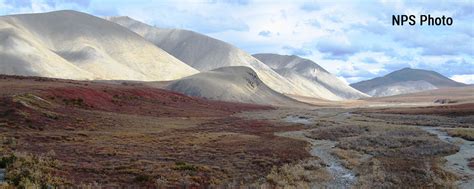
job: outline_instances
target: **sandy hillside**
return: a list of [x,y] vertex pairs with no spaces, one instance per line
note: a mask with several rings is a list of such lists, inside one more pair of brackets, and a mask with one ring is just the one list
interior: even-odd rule
[[302,104],[273,90],[260,80],[255,71],[247,67],[239,66],[235,67],[224,67],[209,71],[203,72],[171,82],[165,88],[191,96],[202,97],[209,99],[236,102],[241,102],[261,104],[292,106]]
[[57,11],[47,13],[4,16],[0,17],[0,74],[40,76],[73,79],[134,80],[171,80],[180,78],[199,72],[180,61],[136,34],[112,22],[83,13],[72,11]]
[[291,81],[301,87],[312,91],[314,95],[318,95],[322,98],[331,100],[354,99],[364,97],[368,96],[356,90],[346,84],[314,62],[313,61],[296,56],[290,56],[274,54],[255,54],[253,56],[272,68],[278,73]]
[[399,82],[383,86],[380,86],[376,87],[366,93],[374,97],[392,96],[395,95],[412,93],[429,90],[437,89],[437,87],[428,82],[422,80],[420,81],[409,81]]

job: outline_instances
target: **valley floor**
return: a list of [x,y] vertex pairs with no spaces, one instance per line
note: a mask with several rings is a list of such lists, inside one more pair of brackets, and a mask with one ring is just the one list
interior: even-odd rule
[[281,108],[277,110],[270,110],[239,114],[250,119],[262,119],[277,123],[286,122],[291,125],[304,125],[305,129],[297,131],[283,132],[276,133],[275,135],[307,141],[313,145],[309,150],[313,156],[321,158],[319,164],[323,165],[330,176],[321,183],[321,178],[311,177],[320,174],[310,172],[305,175],[293,175],[291,181],[276,181],[282,186],[291,183],[295,186],[304,186],[308,188],[318,188],[325,187],[348,188],[352,187],[361,188],[438,187],[449,187],[470,188],[474,180],[474,143],[471,137],[474,130],[474,115],[448,116],[433,114],[399,114],[385,113],[381,110],[370,109],[320,108],[311,110],[303,109],[289,109]]
[[188,97],[168,91],[130,84],[110,84],[26,77],[0,76],[0,157],[0,171],[5,172],[5,179],[11,185],[75,185],[108,187],[125,186],[154,187],[179,186],[220,186],[231,187],[243,185],[252,186],[307,188],[333,187],[337,188],[464,187],[472,185],[474,166],[473,144],[474,132],[474,105],[467,103],[419,108],[354,106],[347,107],[327,105],[323,108],[277,108],[246,104],[220,102]]

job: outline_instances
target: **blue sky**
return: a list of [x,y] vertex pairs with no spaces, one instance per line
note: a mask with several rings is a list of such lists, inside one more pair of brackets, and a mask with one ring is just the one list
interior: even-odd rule
[[[408,67],[434,70],[458,81],[474,84],[474,0],[458,1],[406,1],[392,0],[370,1],[295,1],[211,0],[206,1],[202,0],[92,0],[0,0],[0,15],[72,9],[100,16],[126,15],[149,24],[165,28],[180,28],[192,30],[229,42],[251,53],[269,53],[294,54],[313,60],[331,72],[350,83],[383,75],[395,70]],[[429,14],[433,16],[448,16],[453,18],[453,26],[391,26],[391,14]]]

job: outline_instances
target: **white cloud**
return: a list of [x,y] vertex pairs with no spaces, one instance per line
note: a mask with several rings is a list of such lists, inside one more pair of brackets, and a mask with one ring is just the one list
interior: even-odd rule
[[450,78],[453,80],[463,83],[470,84],[474,84],[474,74],[468,74],[464,75],[454,75]]
[[46,2],[42,0],[31,0],[31,8],[32,12],[45,12],[50,11],[55,9],[52,7]]

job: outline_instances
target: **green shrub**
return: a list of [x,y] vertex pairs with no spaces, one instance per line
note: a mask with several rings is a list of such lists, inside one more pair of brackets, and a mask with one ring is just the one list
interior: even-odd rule
[[24,153],[14,153],[12,154],[1,158],[0,166],[6,168],[6,173],[5,178],[8,183],[15,186],[19,188],[37,188],[39,187],[44,188],[48,188],[53,186],[57,186],[62,183],[63,183],[61,179],[51,175],[52,171],[58,166],[58,162],[48,157],[44,157],[35,155],[31,155]]
[[137,175],[134,180],[137,182],[147,182],[151,180],[152,178],[152,177],[148,175],[144,175],[140,174],[141,175]]
[[63,103],[66,105],[76,106],[81,107],[87,106],[84,101],[83,99],[79,98],[76,99],[74,98],[70,99],[63,99]]
[[192,171],[196,171],[197,169],[197,167],[191,164],[188,164],[184,162],[175,162],[175,166],[174,169],[177,170],[185,171],[187,170]]
[[8,166],[7,165],[11,164],[15,161],[16,157],[17,156],[8,156],[6,157],[2,157],[0,160],[0,168],[4,169]]

